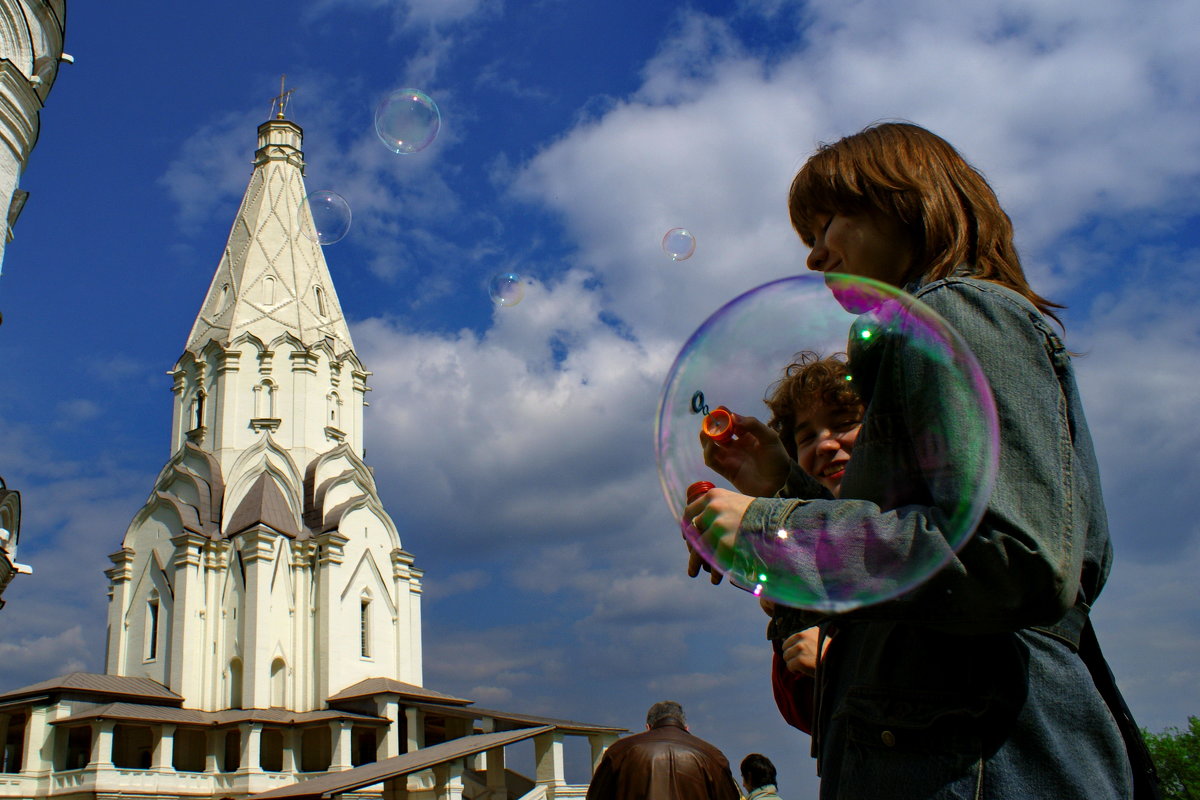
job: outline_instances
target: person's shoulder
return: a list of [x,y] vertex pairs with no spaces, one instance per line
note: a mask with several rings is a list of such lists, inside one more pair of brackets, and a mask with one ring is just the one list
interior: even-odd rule
[[1041,315],[1030,300],[1014,289],[992,281],[964,275],[953,275],[922,284],[911,293],[928,304],[944,299],[955,299],[986,303],[1010,304],[1032,313]]

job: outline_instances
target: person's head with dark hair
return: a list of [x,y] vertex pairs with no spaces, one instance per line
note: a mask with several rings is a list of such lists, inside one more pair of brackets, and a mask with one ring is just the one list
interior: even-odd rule
[[964,265],[974,277],[1003,285],[1026,297],[1043,313],[1056,319],[1051,309],[1063,307],[1038,295],[1028,284],[1015,247],[1012,223],[987,180],[944,139],[917,125],[901,121],[874,124],[857,133],[821,146],[795,176],[789,194],[789,214],[794,228],[804,243],[814,249],[808,260],[811,269],[840,271],[837,255],[827,259],[823,240],[837,238],[830,224],[838,218],[855,220],[859,229],[867,224],[883,233],[885,239],[906,241],[908,253],[898,253],[894,247],[883,248],[895,271],[885,276],[868,275],[900,287],[922,276],[930,281],[947,277]]
[[764,786],[775,786],[777,782],[777,775],[775,766],[765,755],[753,753],[746,756],[740,764],[740,768],[743,784],[747,791],[751,792]]
[[765,401],[772,414],[768,424],[780,437],[785,449],[801,468],[836,496],[860,427],[863,414],[863,405],[853,385],[845,357],[841,354],[825,357],[811,351],[798,353],[784,371],[784,377],[769,388]]
[[660,701],[651,706],[647,713],[646,720],[647,730],[666,724],[674,724],[686,729],[686,716],[680,704],[674,701]]

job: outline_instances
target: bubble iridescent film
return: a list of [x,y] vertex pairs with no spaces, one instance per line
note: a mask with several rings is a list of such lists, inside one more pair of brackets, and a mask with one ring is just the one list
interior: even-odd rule
[[[656,454],[661,486],[671,514],[692,547],[715,569],[727,575],[733,584],[787,606],[826,612],[843,612],[892,599],[918,587],[945,566],[970,539],[987,505],[995,478],[998,446],[996,411],[987,380],[965,341],[943,318],[914,296],[883,283],[852,276],[813,273],[774,281],[742,294],[713,313],[686,342],[670,370],[660,396],[655,426]],[[801,351],[848,354],[850,380],[866,404],[865,416],[836,500],[819,487],[805,499],[765,501],[781,510],[758,530],[739,529],[736,538],[701,535],[683,515],[688,485],[709,480],[718,488],[735,489],[705,463],[699,437],[705,410],[720,407],[767,422],[771,414],[763,399]],[[910,537],[893,533],[906,527],[920,529]],[[878,392],[902,394],[882,400]]]

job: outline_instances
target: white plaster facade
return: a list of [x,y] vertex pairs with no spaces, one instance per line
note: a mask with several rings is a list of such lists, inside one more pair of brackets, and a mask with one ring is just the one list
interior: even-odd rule
[[[20,177],[37,140],[40,128],[40,112],[57,76],[59,63],[74,60],[63,52],[65,13],[65,0],[0,0],[0,204],[4,233],[0,240],[0,270],[2,274],[6,245],[13,239],[13,227],[27,200],[27,193],[19,188]],[[6,488],[0,476],[0,499],[9,498],[0,512],[0,608],[4,605],[2,594],[16,575],[33,571],[15,561],[20,525],[19,492]]]
[[306,235],[313,225],[305,200],[300,127],[277,118],[260,125],[253,172],[222,257],[182,355],[173,369],[172,457],[164,467],[145,506],[135,516],[113,561],[106,670],[109,674],[152,678],[188,699],[189,706],[210,711],[233,708],[321,709],[330,695],[367,677],[382,676],[421,685],[420,573],[379,499],[372,472],[363,461],[362,414],[369,375],[356,355],[320,245]]
[[12,227],[25,201],[25,193],[19,190],[19,180],[38,137],[40,126],[39,114],[57,76],[59,63],[74,60],[63,52],[65,16],[65,0],[0,0],[0,142],[0,196],[5,212],[5,234],[0,244],[0,266],[2,266],[5,245],[12,240]]
[[[322,775],[374,768],[403,757],[422,766],[388,779],[390,798],[582,798],[587,788],[565,784],[562,736],[587,736],[594,766],[622,729],[492,711],[422,687],[421,573],[380,501],[372,473],[363,460],[363,410],[369,375],[357,356],[304,201],[302,131],[282,115],[261,125],[249,186],[183,354],[173,367],[172,453],[111,559],[105,674],[66,675],[0,695],[0,799],[242,798]],[[511,774],[501,746],[470,747],[469,737],[535,730],[532,778]],[[417,752],[461,739],[440,757],[422,759]],[[381,790],[362,789],[355,796],[378,798]]]

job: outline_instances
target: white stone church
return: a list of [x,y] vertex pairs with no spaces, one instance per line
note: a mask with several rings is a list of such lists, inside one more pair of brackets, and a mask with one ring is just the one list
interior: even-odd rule
[[[0,694],[0,798],[241,798],[264,792],[280,797],[490,798],[581,797],[586,788],[565,783],[564,736],[587,737],[592,767],[623,729],[496,711],[422,687],[421,572],[380,500],[371,470],[363,461],[363,411],[369,373],[358,358],[305,201],[302,131],[281,111],[259,127],[252,175],[219,264],[182,354],[172,369],[174,410],[170,434],[172,454],[111,558],[105,674],[69,674]],[[532,738],[535,762],[527,776],[506,767],[505,746]]]

